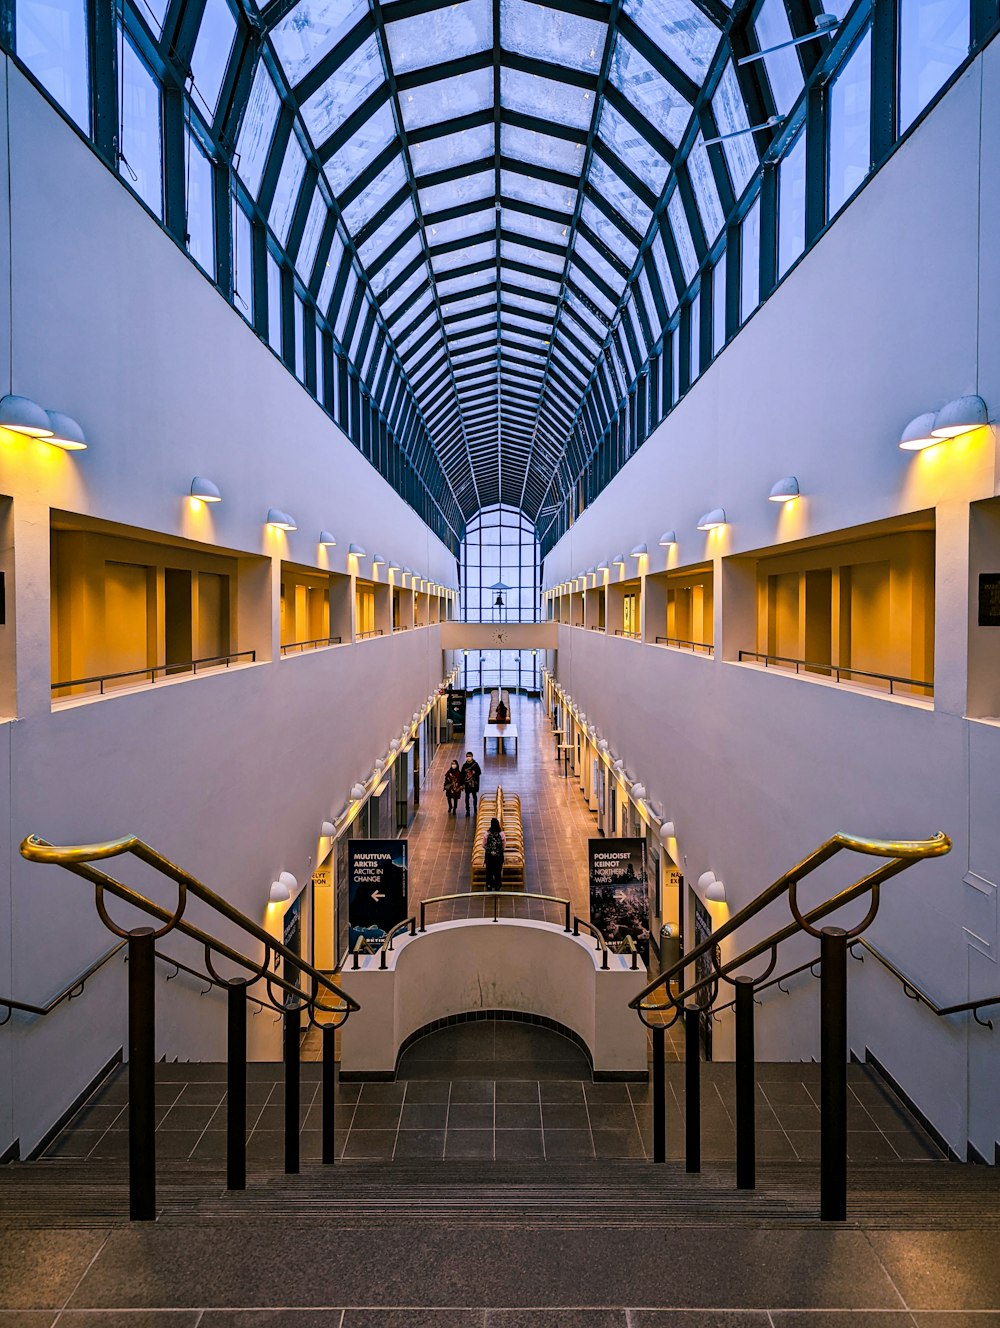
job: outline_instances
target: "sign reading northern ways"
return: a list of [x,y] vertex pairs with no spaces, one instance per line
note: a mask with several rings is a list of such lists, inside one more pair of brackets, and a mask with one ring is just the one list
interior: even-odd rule
[[598,839],[589,839],[590,904],[591,920],[610,944],[619,944],[628,936],[632,937],[644,963],[648,961],[650,921],[644,838]]
[[373,839],[353,839],[348,842],[349,934],[349,945],[352,951],[362,937],[374,946],[380,944],[390,929],[407,918],[407,881],[408,867],[407,842],[406,838],[389,840]]

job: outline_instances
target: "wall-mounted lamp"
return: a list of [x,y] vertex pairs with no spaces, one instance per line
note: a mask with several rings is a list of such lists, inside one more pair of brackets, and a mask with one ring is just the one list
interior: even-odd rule
[[703,531],[708,531],[720,528],[727,524],[727,517],[724,509],[720,508],[716,508],[704,514],[699,520],[697,525],[697,529]]
[[362,782],[356,782],[351,789],[350,796],[352,800],[357,801],[363,799],[366,795],[366,787]]
[[217,485],[212,481],[202,476],[197,476],[192,479],[190,487],[190,496],[194,499],[207,503],[214,503],[221,502],[221,493]]
[[321,547],[336,547],[337,542],[335,537],[329,530],[321,530],[318,542]]
[[394,737],[390,742],[389,746],[391,751],[396,752],[398,751],[401,745],[400,740]]
[[273,529],[285,531],[294,531],[298,528],[295,520],[292,516],[278,509],[273,508],[269,508],[266,517],[266,524]]
[[609,748],[609,744],[607,740],[602,738],[598,743],[598,750],[602,753],[607,753]]
[[703,892],[706,899],[713,902],[725,902],[726,896],[724,883],[716,877],[712,870],[704,872],[698,879],[698,889]]
[[646,796],[646,790],[645,786],[638,782],[632,785],[630,792],[633,798],[634,798],[638,801],[642,799]]
[[294,875],[288,872],[282,872],[275,881],[271,884],[269,892],[269,902],[274,903],[285,902],[291,898],[291,891],[297,888],[298,882]]
[[626,563],[626,559],[624,553],[618,553],[613,560],[615,566],[625,567]]
[[669,547],[677,543],[677,539],[676,532],[672,529],[664,532],[659,539],[658,543],[662,547]]
[[603,562],[598,564],[596,568],[596,573],[598,574],[605,573],[610,571],[610,567],[607,562]]
[[648,551],[647,545],[644,543],[639,543],[631,551],[630,556],[638,560],[639,559],[647,555]]
[[335,833],[335,826],[330,820],[324,820],[321,825],[320,836],[324,838],[332,838]]
[[52,436],[54,431],[48,413],[39,405],[31,399],[20,395],[8,394],[0,398],[0,427],[29,437],[48,438]]
[[74,419],[63,412],[52,410],[45,411],[48,418],[52,434],[44,440],[67,451],[86,450],[88,445],[81,425]]
[[400,573],[401,571],[399,565],[394,563],[395,562],[390,562],[387,569],[388,573]]
[[800,496],[800,490],[797,478],[793,476],[788,476],[779,480],[771,487],[768,497],[769,501],[776,502],[784,502],[792,500]]
[[372,555],[372,566],[375,567],[380,566],[385,564],[385,558],[379,553],[377,552]]
[[940,440],[934,437],[932,431],[935,420],[935,412],[925,412],[912,419],[905,427],[900,437],[898,445],[902,450],[921,450],[934,445]]
[[660,824],[658,832],[661,843],[666,843],[668,840],[676,837],[675,825],[672,821],[666,820]]
[[363,558],[367,556],[365,549],[357,543],[350,543],[348,553],[352,556],[359,558]]
[[938,411],[935,417],[932,432],[934,439],[945,439],[955,437],[986,425],[988,421],[988,411],[984,401],[979,395],[966,395],[949,402]]

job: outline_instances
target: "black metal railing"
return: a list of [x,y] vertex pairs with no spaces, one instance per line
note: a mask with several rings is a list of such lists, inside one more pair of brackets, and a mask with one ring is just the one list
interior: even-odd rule
[[693,653],[701,651],[710,656],[714,655],[714,644],[669,636],[657,635],[655,639],[657,644],[664,644],[676,648],[689,650]]
[[295,651],[301,652],[308,650],[314,650],[343,643],[340,635],[281,644],[280,651],[282,657]]
[[[685,1032],[685,1147],[687,1171],[700,1171],[700,1037],[703,1018],[710,1017],[722,981],[734,987],[736,1107],[736,1188],[754,1188],[756,1181],[756,1146],[754,1080],[754,993],[772,978],[780,944],[803,932],[820,941],[820,1004],[821,1120],[820,1215],[823,1220],[844,1220],[847,1210],[847,952],[874,920],[878,910],[881,886],[916,862],[948,853],[952,843],[942,832],[922,841],[881,841],[837,833],[647,985],[628,1004],[651,1030],[653,1049],[652,1124],[654,1162],[665,1161],[666,1119],[665,1030],[683,1017]],[[799,908],[798,889],[805,878],[844,850],[883,859],[882,864],[805,913]],[[768,907],[786,899],[792,920],[731,959],[722,961],[720,945]],[[867,896],[869,904],[865,917],[853,929],[816,925],[852,901]],[[762,956],[768,957],[766,968],[754,978],[739,971]],[[783,974],[777,983],[815,962]],[[675,979],[682,990],[671,988]]]
[[[990,1030],[994,1027],[992,1020],[979,1018],[979,1010],[1000,1004],[1000,994],[947,1005],[940,1005],[897,967],[892,961],[863,937],[859,937],[849,946],[852,957],[863,962],[865,954],[870,955],[896,978],[909,998],[924,1006],[939,1018],[961,1013],[971,1013],[978,1024]],[[854,952],[861,949],[860,955]]]
[[379,965],[380,970],[385,970],[387,966],[387,955],[393,951],[393,942],[396,936],[405,931],[412,936],[416,936],[416,916],[411,917],[397,924],[387,932],[381,941],[376,944],[363,937],[359,937],[352,951],[353,961],[353,970],[358,970],[361,954],[378,955],[380,960]]
[[581,926],[595,938],[595,950],[601,954],[601,968],[606,971],[609,967],[609,954],[613,953],[621,955],[627,953],[631,955],[631,967],[633,971],[637,970],[639,955],[634,939],[629,935],[621,942],[609,942],[598,927],[586,919],[573,915],[573,935],[579,937]]
[[774,663],[780,666],[793,666],[797,676],[803,671],[827,676],[839,683],[846,677],[850,681],[860,678],[888,683],[888,695],[895,695],[894,688],[903,686],[928,692],[933,697],[934,682],[863,670],[830,663],[815,662],[756,651],[739,650],[738,661],[763,661],[765,669]]
[[637,631],[633,631],[622,629],[615,629],[615,636],[628,639],[641,640],[641,633]]
[[366,639],[370,639],[376,637],[380,637],[384,635],[383,629],[375,629],[370,631],[357,633],[355,639],[358,641]]
[[603,626],[595,624],[590,624],[589,630],[601,632],[606,632],[606,628]]
[[[322,1162],[335,1160],[335,1031],[360,1005],[333,981],[204,884],[134,836],[88,845],[56,846],[31,835],[19,847],[26,860],[60,866],[94,886],[97,911],[104,925],[128,947],[129,1175],[131,1220],[156,1219],[155,1100],[155,979],[156,941],[175,931],[201,945],[208,977],[227,992],[227,1187],[234,1190],[246,1187],[247,1063],[247,1005],[250,998],[274,1010],[283,1019],[284,1106],[284,1158],[286,1174],[299,1172],[299,1045],[302,1013],[322,1031]],[[118,857],[133,857],[177,885],[177,903],[171,911],[94,865]],[[262,949],[261,961],[190,923],[184,914],[190,897],[198,900]],[[162,925],[125,928],[109,916],[108,895],[125,902]],[[233,977],[223,977],[214,966],[222,958],[244,971]],[[263,982],[262,996],[250,997],[249,988]],[[197,971],[170,958],[175,967],[202,977]]]
[[493,917],[492,921],[497,922],[499,918],[499,900],[504,899],[538,901],[557,904],[563,909],[565,918],[563,930],[568,934],[571,930],[571,904],[568,899],[544,894],[528,893],[521,891],[473,891],[442,895],[421,900],[419,916],[419,932],[426,932],[426,910],[428,906],[459,900],[480,900],[487,904],[492,900]]
[[173,677],[188,673],[196,674],[200,668],[211,666],[228,668],[231,663],[241,661],[256,662],[256,650],[248,650],[183,662],[160,665],[54,682],[49,685],[52,693],[72,688],[98,685],[100,695],[105,695],[105,684],[130,678],[147,679],[151,685],[156,682],[158,676]]

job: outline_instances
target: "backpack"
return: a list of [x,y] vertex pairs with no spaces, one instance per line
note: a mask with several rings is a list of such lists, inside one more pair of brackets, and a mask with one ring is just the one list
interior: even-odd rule
[[504,846],[499,832],[493,831],[489,831],[486,837],[485,844],[485,859],[490,860],[504,859]]

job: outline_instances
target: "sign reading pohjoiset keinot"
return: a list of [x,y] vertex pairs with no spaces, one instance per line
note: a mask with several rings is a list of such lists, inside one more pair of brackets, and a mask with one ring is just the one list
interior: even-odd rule
[[598,839],[589,839],[590,904],[591,920],[610,944],[619,944],[631,935],[644,962],[648,961],[650,931],[648,890],[644,838]]
[[351,839],[348,843],[349,935],[349,945],[352,951],[360,937],[374,945],[380,944],[389,930],[407,917],[408,844],[406,839],[384,840]]

